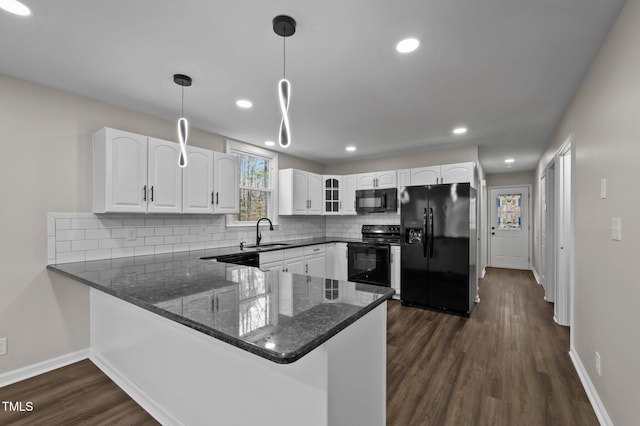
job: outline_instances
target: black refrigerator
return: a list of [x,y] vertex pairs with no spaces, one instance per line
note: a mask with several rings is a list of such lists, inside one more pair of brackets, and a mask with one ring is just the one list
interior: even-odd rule
[[476,254],[477,243],[476,218],[476,190],[466,183],[418,186],[408,186],[403,188],[400,195],[401,213],[401,304],[437,310],[465,316],[469,316],[474,306],[477,293]]

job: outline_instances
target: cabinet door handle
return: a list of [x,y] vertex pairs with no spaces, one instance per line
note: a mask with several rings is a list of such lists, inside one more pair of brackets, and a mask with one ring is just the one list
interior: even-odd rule
[[390,253],[390,263],[393,263],[393,253]]
[[219,194],[217,191],[215,194],[216,201],[215,202],[216,205],[220,204],[219,203]]
[[153,203],[154,199],[154,186],[151,186],[151,197],[150,199]]
[[143,190],[143,201],[147,201],[147,185],[144,185]]
[[214,203],[214,192],[212,192],[211,195],[211,202],[213,206]]
[[308,273],[308,264],[306,264],[305,267],[305,273]]
[[339,210],[342,211],[342,201],[339,201]]
[[216,297],[216,310],[219,311],[219,299],[220,298]]

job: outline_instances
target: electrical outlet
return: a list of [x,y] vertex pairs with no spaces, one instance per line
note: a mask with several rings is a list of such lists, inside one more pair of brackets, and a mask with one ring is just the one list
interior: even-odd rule
[[132,241],[136,239],[137,237],[135,228],[127,228],[126,231],[126,240],[128,241]]
[[7,344],[7,337],[2,337],[4,338],[0,338],[0,356],[5,355],[6,355],[8,351]]
[[599,376],[601,376],[601,358],[599,352],[596,351],[595,354],[595,363],[596,371]]
[[604,178],[600,180],[600,198],[602,199],[606,199],[607,195],[606,186],[606,182],[607,184],[606,178]]

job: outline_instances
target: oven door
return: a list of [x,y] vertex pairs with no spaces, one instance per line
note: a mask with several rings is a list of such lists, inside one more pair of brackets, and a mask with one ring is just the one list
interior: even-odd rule
[[354,282],[378,285],[383,286],[390,287],[390,246],[386,244],[348,243],[348,280]]

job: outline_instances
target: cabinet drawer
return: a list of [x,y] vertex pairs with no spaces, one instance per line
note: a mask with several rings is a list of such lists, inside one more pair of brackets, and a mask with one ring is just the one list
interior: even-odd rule
[[259,254],[259,263],[261,266],[266,263],[279,262],[283,261],[283,250],[275,250],[273,251],[265,252]]
[[302,257],[304,255],[304,251],[302,247],[298,247],[300,248],[295,248],[282,250],[283,253],[284,251],[284,260],[290,259],[298,257]]
[[303,247],[305,256],[310,255],[321,253],[325,253],[326,251],[326,245],[324,244],[318,244],[320,245],[316,245]]
[[271,262],[266,262],[268,263],[262,262],[260,264],[260,269],[264,271],[271,271],[273,270],[278,271],[282,271],[284,270],[283,266],[283,262],[280,260],[281,261]]

